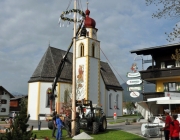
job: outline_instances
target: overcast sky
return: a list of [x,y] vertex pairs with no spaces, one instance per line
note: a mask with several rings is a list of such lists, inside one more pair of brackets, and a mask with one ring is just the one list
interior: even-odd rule
[[[43,55],[47,49],[49,42],[52,47],[66,50],[70,42],[73,35],[73,24],[67,27],[65,22],[65,26],[60,28],[58,24],[59,17],[63,11],[67,9],[70,0],[28,0],[30,1],[22,0],[1,0],[0,3],[0,85],[2,86],[11,93],[17,92],[21,94],[28,94],[28,82]],[[133,61],[136,55],[129,52],[132,50],[169,44],[170,43],[166,41],[167,37],[164,32],[171,32],[177,21],[174,19],[153,19],[151,15],[156,9],[155,5],[146,7],[145,0],[89,0],[89,4],[88,8],[91,12],[89,16],[96,21],[96,27],[98,30],[98,39],[101,44],[101,48],[118,73],[115,73],[121,85],[127,80],[126,73],[130,72],[130,68],[133,62],[138,63],[139,70],[142,70],[141,60],[137,61]],[[86,0],[81,0],[83,11],[86,11]],[[74,0],[73,0],[68,9],[73,9]],[[101,52],[101,61],[107,61]],[[151,58],[149,57],[143,57],[144,60]]]

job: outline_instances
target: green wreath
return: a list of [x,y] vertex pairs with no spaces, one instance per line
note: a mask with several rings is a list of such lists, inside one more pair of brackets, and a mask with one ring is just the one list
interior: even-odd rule
[[[74,22],[74,19],[70,19],[70,18],[64,16],[70,13],[77,12],[78,13],[83,17],[85,17],[85,13],[82,11],[78,9],[70,9],[72,10],[65,11],[61,14],[60,18],[65,21],[66,20],[70,22]],[[76,22],[80,22],[84,19],[81,19]]]
[[46,92],[48,94],[52,94],[52,89],[50,88],[48,88]]

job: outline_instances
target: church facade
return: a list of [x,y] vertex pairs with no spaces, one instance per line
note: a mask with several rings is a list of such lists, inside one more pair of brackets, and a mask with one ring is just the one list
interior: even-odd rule
[[[92,100],[93,104],[101,105],[103,109],[107,116],[113,116],[114,112],[116,112],[117,116],[122,116],[122,107],[123,97],[122,92],[123,90],[116,77],[108,64],[108,63],[100,61],[100,41],[97,40],[97,33],[98,29],[95,28],[96,23],[93,19],[89,17],[90,12],[87,8],[86,13],[86,17],[84,22],[84,26],[87,31],[87,36],[79,36],[76,41],[76,99],[79,100],[84,99],[88,100]],[[49,106],[50,108],[49,94],[47,94],[47,89],[51,87],[59,65],[61,60],[66,52],[62,50],[49,46],[30,79],[28,82],[28,112],[31,116],[30,120],[37,120],[39,114],[49,114],[50,112]],[[57,111],[61,113],[62,103],[70,102],[72,95],[72,68],[73,54],[69,52],[66,63],[60,76],[56,88],[56,96],[57,94],[55,105]]]

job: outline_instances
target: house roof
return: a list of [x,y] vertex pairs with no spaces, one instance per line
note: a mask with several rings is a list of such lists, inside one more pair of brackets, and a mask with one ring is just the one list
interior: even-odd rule
[[149,55],[155,53],[169,52],[169,50],[176,49],[176,48],[180,48],[180,44],[178,43],[174,44],[171,44],[159,46],[146,48],[129,51],[132,53],[136,53],[138,55]]
[[[63,56],[66,52],[66,51],[49,46],[39,63],[29,81],[28,81],[29,83],[39,81],[49,82],[53,82],[57,70],[61,60],[62,60]],[[107,89],[122,90],[123,90],[116,77],[107,62],[100,62],[101,68],[101,70],[100,71],[105,84]],[[58,82],[63,82],[72,83],[72,65],[73,55],[70,51],[67,57],[67,60],[60,76],[60,78],[58,78]]]
[[23,98],[24,96],[24,98],[28,98],[28,95],[14,95],[14,98],[11,98],[11,100],[19,100]]
[[15,97],[2,86],[0,86],[0,89],[2,89],[10,95],[10,98],[14,98]]

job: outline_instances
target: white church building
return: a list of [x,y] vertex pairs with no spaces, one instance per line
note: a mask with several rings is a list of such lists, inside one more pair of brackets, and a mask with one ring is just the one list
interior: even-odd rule
[[[84,99],[88,100],[92,100],[92,103],[95,104],[102,105],[102,107],[107,116],[113,116],[115,111],[118,117],[123,115],[122,102],[123,104],[123,89],[117,79],[115,75],[110,67],[108,63],[100,61],[100,41],[97,40],[97,33],[98,29],[95,28],[96,23],[95,20],[89,17],[90,12],[87,8],[86,13],[86,17],[84,23],[84,25],[87,31],[87,37],[81,37],[79,36],[76,40],[76,99],[79,100]],[[66,51],[56,48],[49,46],[46,51],[28,82],[28,111],[31,120],[37,120],[39,114],[50,114],[50,107],[49,94],[47,94],[47,88],[51,87],[61,60],[66,52]],[[73,53],[68,53],[67,61],[59,78],[56,88],[56,109],[59,113],[61,109],[61,104],[69,101],[72,95],[72,79]]]

